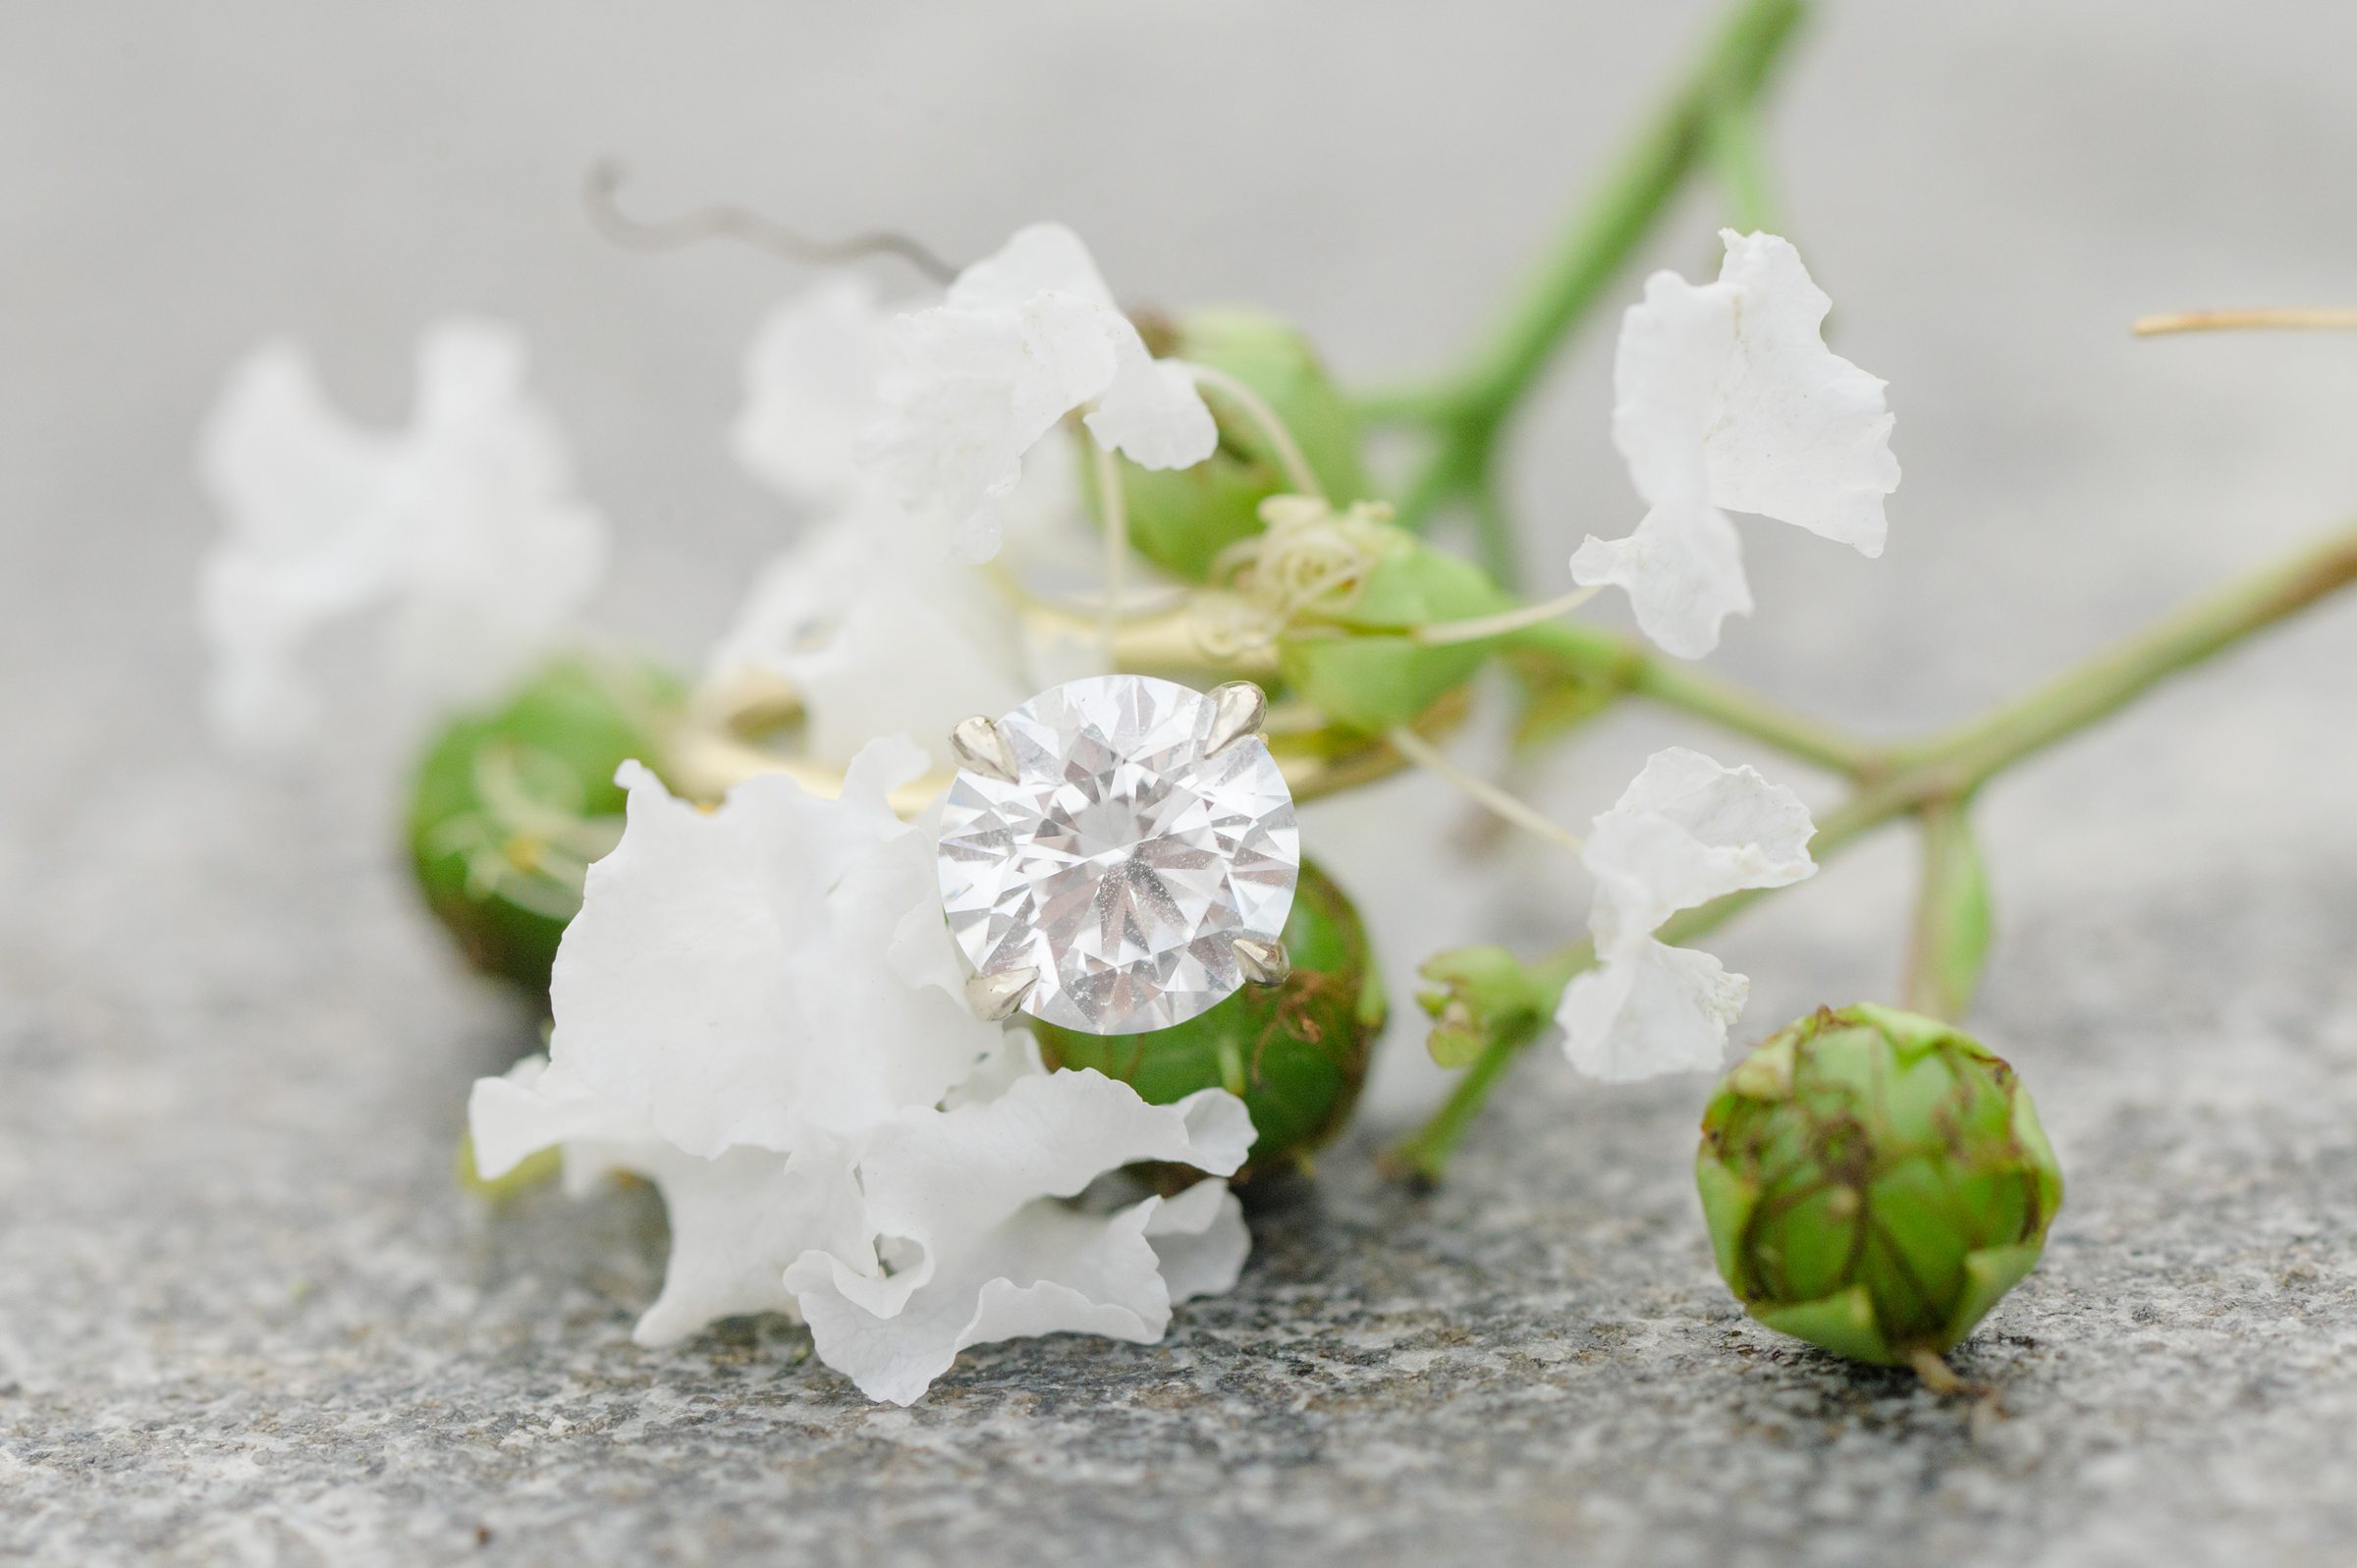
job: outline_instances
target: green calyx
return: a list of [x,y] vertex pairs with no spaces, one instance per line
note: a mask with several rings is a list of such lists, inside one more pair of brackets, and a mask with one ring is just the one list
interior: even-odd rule
[[[1209,367],[1245,384],[1282,420],[1330,498],[1339,506],[1370,494],[1356,416],[1305,339],[1288,323],[1247,310],[1202,311],[1176,322],[1149,318],[1139,324],[1154,353]],[[1145,558],[1190,581],[1204,581],[1221,551],[1260,530],[1257,508],[1268,496],[1295,489],[1270,431],[1224,390],[1211,385],[1202,392],[1219,427],[1220,445],[1209,460],[1185,469],[1148,470],[1123,459],[1119,463],[1130,542]],[[1098,506],[1094,464],[1083,464],[1091,506]]]
[[[1342,1129],[1355,1104],[1387,1007],[1364,925],[1341,889],[1311,862],[1304,861],[1292,909],[1282,935],[1293,967],[1288,979],[1273,987],[1248,986],[1192,1020],[1167,1029],[1137,1035],[1098,1036],[1034,1023],[1044,1058],[1052,1068],[1091,1068],[1131,1084],[1148,1103],[1171,1104],[1204,1088],[1226,1088],[1245,1101],[1257,1135],[1238,1182],[1300,1163]],[[1172,1171],[1172,1186],[1197,1179],[1197,1171]]]
[[1844,1357],[1901,1367],[1950,1350],[2036,1263],[2062,1196],[2062,1178],[2030,1098],[2006,1061],[1936,1019],[1862,1003],[1817,1012],[1771,1037],[1724,1078],[1703,1118],[1697,1181],[1720,1272],[1755,1320]]
[[1304,698],[1338,723],[1374,734],[1407,723],[1479,672],[1493,648],[1489,642],[1430,643],[1412,635],[1418,626],[1498,614],[1511,603],[1477,566],[1428,545],[1391,524],[1380,524],[1387,542],[1348,596],[1298,617],[1279,641],[1280,671],[1291,694]]
[[550,663],[496,709],[457,718],[437,735],[417,765],[406,833],[413,873],[431,910],[476,969],[509,981],[544,1001],[558,942],[579,904],[585,868],[619,839],[625,796],[613,778],[624,761],[655,763],[683,694],[676,680],[648,667],[573,656]]

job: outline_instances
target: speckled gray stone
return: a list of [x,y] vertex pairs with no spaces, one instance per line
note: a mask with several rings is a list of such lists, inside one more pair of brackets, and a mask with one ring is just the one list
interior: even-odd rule
[[[1256,1255],[1234,1295],[1185,1307],[1162,1346],[1066,1339],[977,1349],[911,1410],[868,1405],[781,1322],[746,1322],[660,1353],[627,1337],[661,1271],[661,1217],[644,1194],[476,1206],[449,1170],[466,1084],[532,1046],[529,1021],[457,970],[384,863],[399,745],[364,729],[345,756],[282,776],[217,757],[196,724],[189,586],[207,524],[188,478],[189,438],[227,359],[268,330],[299,331],[360,407],[390,415],[417,323],[455,305],[521,319],[628,565],[601,621],[691,659],[753,561],[792,528],[726,461],[739,346],[789,279],[741,253],[645,261],[586,241],[569,191],[591,156],[630,153],[654,206],[727,189],[836,229],[902,220],[962,254],[1046,212],[1076,222],[1125,292],[1173,301],[1247,297],[1301,317],[1356,376],[1428,363],[1467,332],[1703,19],[1703,7],[1026,4],[950,9],[697,4],[618,17],[546,3],[476,14],[268,5],[17,7],[0,26],[0,1557],[40,1562],[1612,1563],[2332,1564],[2357,1554],[2357,745],[2349,702],[2357,603],[2332,609],[1991,791],[1984,814],[2003,926],[1977,1025],[2034,1086],[2071,1180],[2046,1263],[1957,1358],[1997,1401],[1960,1407],[1747,1325],[1714,1279],[1687,1179],[1699,1081],[1606,1092],[1534,1055],[1434,1196],[1384,1186],[1364,1135],[1255,1209]],[[1747,530],[1761,615],[1732,628],[1718,669],[1881,734],[1959,717],[2337,515],[2357,498],[2357,354],[2344,340],[2130,344],[2128,314],[2203,302],[2351,300],[2351,14],[2288,1],[2216,12],[2083,3],[1828,8],[1776,124],[1788,224],[1838,301],[1841,348],[1892,381],[1905,481],[1880,564],[1779,528]],[[1577,929],[1576,876],[1542,854],[1432,888],[1367,840],[1463,821],[1446,795],[1417,783],[1306,817],[1310,851],[1337,850],[1399,968],[1439,942],[1498,934],[1537,946]],[[1716,946],[1757,984],[1745,1031],[1891,987],[1909,853],[1893,836],[1775,902]],[[1602,331],[1536,410],[1516,483],[1543,586],[1580,533],[1634,520],[1606,437]],[[1631,715],[1525,785],[1569,817],[1605,804],[1646,748],[1675,734],[1825,788],[1744,747]],[[1696,202],[1654,258],[1700,267],[1711,216]],[[1399,1056],[1381,1101],[1396,1113],[1422,1090]]]

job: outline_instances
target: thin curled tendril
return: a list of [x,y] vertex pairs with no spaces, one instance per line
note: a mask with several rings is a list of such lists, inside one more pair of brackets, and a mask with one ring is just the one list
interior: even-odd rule
[[897,257],[936,282],[948,284],[959,270],[915,238],[895,231],[875,230],[837,239],[811,238],[750,208],[731,203],[709,204],[667,219],[646,220],[623,211],[616,197],[630,171],[621,160],[609,158],[593,164],[585,177],[581,196],[590,222],[604,238],[625,248],[655,253],[715,240],[745,243],[796,262],[834,265],[884,254]]
[[1206,652],[1225,659],[1271,644],[1305,617],[1333,616],[1347,608],[1373,568],[1398,545],[1388,526],[1392,509],[1383,503],[1359,502],[1339,513],[1321,499],[1282,494],[1260,504],[1264,531],[1228,547],[1214,559],[1210,575],[1216,590],[1197,597],[1193,618],[1196,638]]

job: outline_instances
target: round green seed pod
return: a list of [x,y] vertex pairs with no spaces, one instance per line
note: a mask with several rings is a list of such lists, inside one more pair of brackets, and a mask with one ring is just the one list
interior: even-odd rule
[[[1305,339],[1288,323],[1258,313],[1233,309],[1198,312],[1176,322],[1150,317],[1138,323],[1154,352],[1218,370],[1245,384],[1283,420],[1330,498],[1339,506],[1370,494],[1356,416]],[[1295,490],[1268,431],[1230,395],[1214,385],[1203,390],[1220,431],[1219,447],[1207,460],[1185,469],[1150,470],[1123,459],[1119,462],[1130,543],[1147,559],[1191,581],[1205,581],[1220,551],[1260,530],[1257,508],[1269,495]],[[1084,452],[1084,484],[1093,507],[1097,505],[1095,468]]]
[[444,728],[428,747],[415,772],[406,832],[412,870],[428,906],[474,968],[514,983],[544,1002],[556,949],[566,925],[579,907],[582,874],[619,838],[625,795],[613,778],[625,761],[658,762],[662,737],[683,698],[678,682],[650,667],[568,657],[546,666],[496,709],[459,717]]
[[[1363,923],[1343,891],[1313,863],[1304,860],[1294,902],[1282,936],[1293,966],[1288,979],[1272,987],[1249,986],[1184,1024],[1144,1034],[1101,1036],[1034,1022],[1044,1060],[1052,1067],[1092,1068],[1128,1083],[1150,1104],[1170,1104],[1204,1088],[1225,1087],[1245,1101],[1257,1135],[1237,1182],[1301,1163],[1345,1125],[1363,1083],[1372,1048],[1386,1018],[1386,1002]],[[1184,1186],[1202,1173],[1182,1168],[1148,1174],[1169,1177],[1164,1185]]]
[[1726,1076],[1704,1115],[1696,1177],[1720,1272],[1756,1321],[1843,1356],[1875,1364],[1921,1367],[1963,1340],[2000,1298],[2034,1268],[2062,1196],[2062,1176],[2030,1099],[2009,1065],[1972,1039],[1937,1020],[1879,1005],[1821,1010],[1775,1034]]

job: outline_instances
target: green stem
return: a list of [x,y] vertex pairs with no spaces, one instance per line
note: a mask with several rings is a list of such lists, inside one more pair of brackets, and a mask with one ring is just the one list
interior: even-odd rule
[[1496,486],[1485,479],[1471,494],[1478,559],[1496,583],[1511,588],[1521,581],[1521,570],[1516,530]]
[[1755,99],[1802,14],[1802,0],[1744,0],[1730,15],[1702,59],[1613,169],[1604,186],[1581,211],[1543,269],[1475,355],[1469,367],[1439,391],[1398,393],[1362,406],[1363,413],[1420,412],[1442,438],[1421,474],[1406,488],[1401,522],[1415,527],[1442,504],[1457,495],[1478,496],[1486,489],[1494,452],[1504,427],[1568,332],[1588,312],[1655,225],[1709,146],[1715,118]]
[[1971,1004],[1987,955],[1991,929],[1990,903],[1982,858],[1969,819],[1967,800],[1941,797],[1917,808],[1922,837],[1922,868],[1902,995],[1909,1009],[1955,1023],[1962,1021]]
[[1899,767],[1946,766],[1959,792],[2106,718],[2167,677],[2199,664],[2357,579],[2357,526],[2350,526],[2199,599],[2136,636],[2039,688],[1957,729],[1892,754]]
[[1780,221],[1769,172],[1758,103],[1748,99],[1727,104],[1710,119],[1709,143],[1713,167],[1726,192],[1732,226],[1751,232],[1785,233],[1785,226]]
[[1535,655],[1560,665],[1570,678],[1596,683],[1692,715],[1728,731],[1760,740],[1803,761],[1856,779],[1881,767],[1881,754],[1867,742],[1717,678],[1699,667],[1661,656],[1623,638],[1569,621],[1523,628],[1500,639],[1502,649]]
[[[1823,821],[1809,846],[1820,865],[1896,816],[1920,813],[1936,826],[1949,810],[1961,825],[1961,806],[1989,777],[2105,719],[2168,676],[2214,657],[2357,580],[2357,526],[2352,526],[2198,600],[2146,631],[1986,717],[1915,746],[1894,749],[1882,764],[1862,770],[1856,794]],[[1387,1156],[1386,1166],[1429,1183],[1439,1179],[1447,1161],[1510,1061],[1539,1037],[1569,980],[1594,963],[1592,946],[1583,942],[1530,967],[1531,1011],[1504,1021],[1435,1116]],[[1657,935],[1673,946],[1707,933],[1769,893],[1748,890],[1673,916]]]

